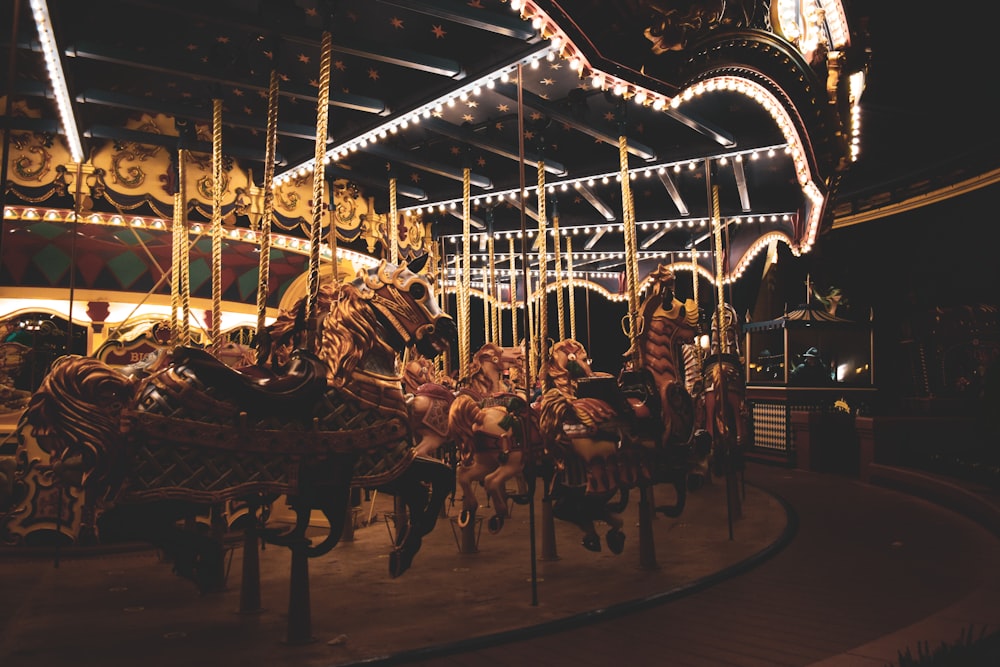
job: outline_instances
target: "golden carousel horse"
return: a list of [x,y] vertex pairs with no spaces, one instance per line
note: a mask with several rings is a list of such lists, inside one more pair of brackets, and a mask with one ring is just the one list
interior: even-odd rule
[[482,485],[493,506],[494,514],[489,520],[488,528],[491,533],[500,532],[509,513],[507,482],[522,474],[540,440],[537,429],[537,420],[523,394],[515,391],[504,379],[504,372],[522,359],[521,348],[506,348],[488,342],[473,355],[465,385],[461,387],[449,411],[449,433],[460,451],[456,480],[464,495],[457,525],[464,528],[474,521],[478,506],[473,483],[477,482]]
[[[162,367],[143,379],[132,378],[93,358],[69,356],[56,360],[18,425],[14,478],[6,497],[0,497],[0,540],[25,545],[142,540],[154,543],[173,561],[176,572],[195,581],[202,590],[219,590],[225,577],[219,537],[185,530],[177,521],[229,500],[239,500],[261,507],[286,494],[297,518],[291,530],[262,528],[265,539],[311,558],[329,552],[343,533],[352,486],[394,486],[399,493],[412,492],[423,509],[389,556],[391,575],[405,572],[435,518],[454,479],[448,466],[414,455],[400,379],[394,374],[400,353],[411,344],[430,357],[446,349],[455,333],[454,323],[435,303],[429,282],[419,274],[421,259],[406,267],[384,263],[358,274],[356,280],[320,291],[316,320],[307,317],[304,299],[275,322],[262,337],[259,358],[270,365],[233,370],[204,350],[177,346]],[[331,525],[328,533],[314,545],[305,535],[313,509],[321,511]],[[308,326],[315,335],[307,350],[297,342]]]

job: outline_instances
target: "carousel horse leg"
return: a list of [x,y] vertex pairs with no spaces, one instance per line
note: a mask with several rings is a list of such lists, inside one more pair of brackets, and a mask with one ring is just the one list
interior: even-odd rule
[[412,561],[422,544],[422,538],[434,529],[437,519],[445,500],[454,487],[454,477],[449,466],[435,459],[421,457],[416,458],[399,480],[397,492],[408,511],[409,519],[403,526],[398,527],[396,545],[389,558],[391,577],[399,577],[412,566]]
[[484,478],[484,487],[488,496],[493,502],[494,514],[489,520],[488,527],[490,534],[498,534],[502,529],[506,520],[511,514],[511,503],[508,497],[506,487],[507,482],[518,474],[523,468],[523,453],[515,452],[508,455],[506,463],[495,470]]
[[458,523],[459,527],[464,528],[472,523],[479,505],[473,485],[475,481],[484,477],[488,469],[479,463],[473,463],[469,465],[463,463],[459,466],[456,476],[458,486],[462,489],[462,508],[459,515]]

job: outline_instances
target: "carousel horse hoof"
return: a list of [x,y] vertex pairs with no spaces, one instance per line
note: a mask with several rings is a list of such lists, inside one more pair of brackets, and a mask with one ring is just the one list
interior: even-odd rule
[[514,504],[521,505],[527,505],[530,500],[529,495],[525,493],[526,494],[512,494],[508,497]]
[[490,534],[495,534],[499,533],[502,529],[504,525],[504,517],[500,515],[494,515],[489,519],[488,524],[488,529]]
[[400,546],[392,550],[389,555],[389,569],[391,578],[399,577],[411,567],[413,560],[421,545],[422,539],[415,534]]
[[626,537],[624,532],[619,529],[611,528],[606,535],[606,539],[609,550],[614,554],[621,554],[623,551]]
[[592,552],[601,552],[601,542],[599,536],[595,534],[588,534],[583,537],[582,542],[585,549]]
[[459,515],[457,523],[460,528],[466,528],[470,523],[472,519],[472,512],[468,510],[462,510]]

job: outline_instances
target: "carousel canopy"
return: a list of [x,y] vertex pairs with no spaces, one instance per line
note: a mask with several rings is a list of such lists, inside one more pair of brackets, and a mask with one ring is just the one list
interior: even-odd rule
[[[539,207],[572,239],[576,271],[621,271],[623,206],[622,169],[628,172],[639,248],[650,262],[689,261],[691,247],[705,252],[702,265],[710,270],[711,218],[716,210],[727,230],[727,274],[738,275],[752,256],[775,238],[798,252],[808,251],[830,219],[836,184],[856,156],[857,113],[868,65],[867,39],[841,0],[701,2],[670,11],[658,3],[591,3],[526,0],[426,1],[122,0],[82,3],[72,0],[4,0],[4,15],[17,17],[14,79],[0,83],[13,102],[8,121],[12,131],[56,136],[73,161],[92,160],[104,192],[121,208],[132,205],[140,173],[150,201],[171,188],[169,163],[180,147],[202,155],[211,151],[214,100],[222,100],[222,152],[243,170],[231,186],[261,187],[271,74],[278,78],[276,177],[278,200],[315,173],[317,104],[328,76],[328,132],[323,145],[324,178],[362,190],[380,215],[390,210],[393,188],[398,212],[430,222],[434,237],[463,234],[463,203],[468,196],[473,233],[511,234],[536,229]],[[31,198],[31,159],[23,163],[21,195]],[[104,163],[93,157],[101,150],[113,151]],[[308,185],[296,198],[309,200]]]

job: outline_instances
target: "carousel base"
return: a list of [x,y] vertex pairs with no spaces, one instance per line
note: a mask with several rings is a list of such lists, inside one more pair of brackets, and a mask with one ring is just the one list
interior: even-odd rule
[[[510,638],[545,634],[688,593],[735,574],[768,557],[787,537],[789,516],[781,501],[749,483],[743,486],[742,517],[730,524],[724,480],[717,479],[690,494],[682,517],[653,519],[653,563],[647,546],[640,554],[637,496],[625,513],[625,550],[616,556],[604,543],[598,554],[583,548],[578,528],[557,520],[554,544],[541,544],[542,502],[535,502],[536,543],[533,569],[529,505],[516,505],[497,535],[478,528],[476,549],[464,549],[455,521],[461,505],[449,506],[404,576],[393,579],[389,574],[394,499],[380,494],[356,510],[354,535],[327,555],[308,561],[310,614],[289,629],[290,551],[270,545],[260,552],[260,609],[246,611],[241,584],[242,544],[237,542],[229,551],[226,591],[201,596],[194,585],[175,576],[152,550],[75,553],[18,555],[13,548],[0,551],[4,602],[0,609],[0,664],[11,667],[99,664],[104,667],[197,664],[270,664],[309,667],[397,662],[499,643]],[[654,487],[654,503],[673,501],[671,487]],[[479,518],[489,519],[493,509],[481,505]],[[276,519],[291,516],[281,506],[275,508]],[[608,526],[598,525],[602,541]]]

